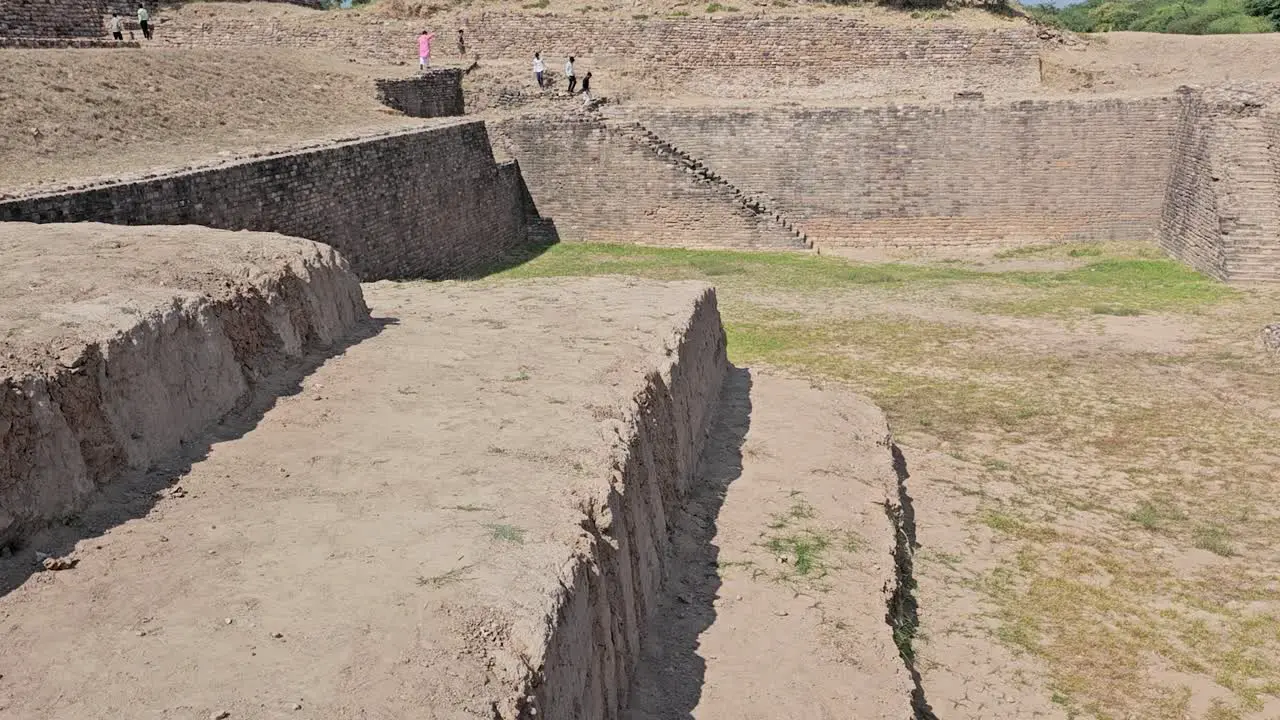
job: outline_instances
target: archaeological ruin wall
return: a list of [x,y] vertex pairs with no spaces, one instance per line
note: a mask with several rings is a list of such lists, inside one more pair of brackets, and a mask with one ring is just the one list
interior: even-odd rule
[[92,0],[6,0],[0,7],[0,39],[71,38],[94,38],[106,35],[104,21],[105,3]]
[[1234,281],[1280,281],[1280,115],[1269,101],[1270,91],[1256,87],[1230,86],[1213,89],[1183,88],[1180,92],[1180,110],[1175,143],[1175,165],[1168,184],[1159,238],[1161,246],[1172,255],[1214,277]]
[[455,68],[432,70],[418,77],[403,79],[380,79],[376,81],[377,95],[380,103],[412,117],[428,118],[464,115],[464,100],[462,86],[462,71]]
[[1179,107],[1172,97],[1131,101],[1050,102],[1032,101],[995,105],[960,101],[949,105],[800,110],[786,108],[759,110],[636,110],[634,119],[742,187],[763,194],[821,247],[989,245],[1072,240],[1153,239],[1158,231]]
[[[840,16],[773,18],[713,17],[624,20],[540,13],[479,12],[464,21],[468,57],[522,59],[539,50],[551,58],[572,54],[594,63],[616,63],[619,67],[660,69],[664,72],[808,72],[819,67],[824,78],[927,69],[932,73],[943,73],[961,85],[970,82],[985,84],[996,76],[1004,86],[1038,84],[1038,40],[1033,29],[1021,24],[995,29],[980,29],[933,24],[924,32],[915,25],[880,25]],[[255,47],[278,46],[320,49],[386,61],[412,61],[421,21],[392,19],[365,13],[354,13],[342,25],[326,22],[322,14],[298,9],[283,17],[228,16],[204,17],[195,12],[167,15],[160,41],[181,46]],[[456,52],[450,35],[441,50],[448,56]]]
[[804,248],[803,241],[768,215],[754,212],[736,201],[733,191],[717,183],[704,181],[644,143],[637,133],[588,118],[566,118],[553,123],[539,116],[492,123],[496,143],[519,160],[531,193],[549,214],[554,207],[559,237],[567,241],[618,242],[686,247],[780,249]]
[[201,225],[219,229],[268,231],[327,243],[342,253],[361,280],[458,278],[481,273],[524,251],[531,239],[528,224],[535,213],[516,162],[496,163],[483,122],[460,122],[440,127],[415,130],[137,181],[112,184],[75,191],[23,198],[0,203],[0,221],[61,222],[93,221],[127,225]]

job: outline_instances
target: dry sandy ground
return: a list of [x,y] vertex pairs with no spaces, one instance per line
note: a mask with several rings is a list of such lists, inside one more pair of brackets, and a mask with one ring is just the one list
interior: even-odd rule
[[[487,287],[378,284],[365,289],[381,332],[327,360],[259,417],[236,418],[219,427],[186,473],[181,462],[161,497],[124,493],[0,562],[0,617],[6,630],[0,652],[0,711],[14,718],[201,718],[228,711],[233,718],[493,717],[492,704],[537,648],[572,548],[582,535],[580,504],[605,485],[616,424],[651,370],[666,356],[661,348],[685,322],[703,285],[589,280]],[[74,570],[33,574],[35,552],[79,535]]]
[[884,503],[898,504],[897,484],[884,416],[864,399],[836,387],[820,387],[809,382],[736,370],[727,381],[716,426],[704,454],[699,480],[681,515],[677,571],[671,577],[668,596],[656,619],[625,720],[770,720],[782,717],[840,720],[911,717],[912,680],[904,666],[884,618],[889,588],[894,587],[894,531]]
[[327,53],[258,49],[219,50],[151,48],[100,50],[5,50],[0,63],[0,194],[34,184],[72,181],[175,167],[222,157],[281,149],[286,146],[348,136],[352,133],[393,129],[420,122],[394,113],[377,102],[372,78],[404,75],[404,69],[349,62]]
[[1084,36],[1085,44],[1049,46],[1042,52],[1047,90],[1095,92],[1157,93],[1170,91],[1184,84],[1214,84],[1243,81],[1280,82],[1280,36],[1274,33],[1243,35],[1215,35],[1197,36],[1128,32],[1118,32]]

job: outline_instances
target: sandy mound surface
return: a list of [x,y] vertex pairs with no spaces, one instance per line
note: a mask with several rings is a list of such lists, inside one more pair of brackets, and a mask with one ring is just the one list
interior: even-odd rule
[[240,154],[345,136],[359,130],[383,130],[415,124],[377,103],[373,78],[404,75],[405,70],[345,61],[328,53],[249,48],[233,50],[147,48],[134,50],[5,50],[0,68],[0,166],[0,192],[49,181],[68,181],[180,166],[226,154]]

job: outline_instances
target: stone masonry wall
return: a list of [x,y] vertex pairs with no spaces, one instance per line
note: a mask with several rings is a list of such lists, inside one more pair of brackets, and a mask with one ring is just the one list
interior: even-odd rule
[[743,189],[764,194],[769,205],[792,219],[818,247],[843,246],[981,245],[1069,240],[1142,239],[1157,235],[1171,162],[1171,148],[1181,108],[1174,97],[1137,100],[1030,102],[988,106],[968,103],[932,106],[815,110],[636,110],[630,116]]
[[579,116],[562,118],[526,117],[490,124],[497,144],[519,160],[530,191],[539,208],[554,217],[560,240],[614,242],[690,247],[795,248],[803,246],[769,217],[752,213],[734,201],[732,192],[717,184],[697,181],[693,176],[622,132],[599,121]]
[[0,4],[0,38],[100,37],[107,35],[104,23],[105,3],[101,0],[3,0]]
[[1280,115],[1271,107],[1275,89],[1244,83],[1210,89],[1180,88],[1181,114],[1179,119],[1174,171],[1168,185],[1160,238],[1161,245],[1172,255],[1217,278],[1235,281],[1280,281],[1280,149]]
[[470,122],[418,130],[144,180],[0,203],[0,221],[63,222],[93,221],[129,225],[202,225],[220,229],[270,231],[327,243],[343,254],[361,280],[462,277],[486,271],[528,241],[529,198],[516,163],[495,164],[484,123]]
[[1210,145],[1210,122],[1205,104],[1200,94],[1184,89],[1180,94],[1180,109],[1173,149],[1173,161],[1163,206],[1159,236],[1160,245],[1171,255],[1216,278],[1225,279],[1227,274],[1220,227]]
[[[481,57],[529,58],[540,49],[554,66],[570,53],[597,62],[613,59],[629,68],[646,67],[668,70],[751,69],[794,70],[817,67],[830,76],[896,68],[969,69],[975,77],[997,73],[1009,80],[1017,77],[1037,81],[1038,40],[1032,28],[1017,23],[1001,29],[977,29],[934,25],[927,27],[874,25],[856,19],[837,16],[777,18],[724,17],[623,20],[545,14],[479,12],[464,21],[468,56],[478,53]],[[273,45],[329,49],[346,54],[390,61],[416,62],[416,36],[422,28],[423,20],[396,20],[370,14],[345,16],[341,25],[323,13],[294,10],[282,18],[176,13],[166,17],[161,39],[172,44],[227,47]],[[456,55],[452,29],[438,33],[444,55]]]
[[458,69],[431,70],[423,76],[406,79],[377,79],[377,91],[380,102],[411,117],[431,118],[435,117],[456,116],[464,114],[464,103],[462,87],[462,71]]

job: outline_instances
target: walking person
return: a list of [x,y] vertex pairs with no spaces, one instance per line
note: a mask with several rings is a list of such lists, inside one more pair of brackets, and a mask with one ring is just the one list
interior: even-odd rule
[[584,107],[590,107],[592,100],[590,93],[590,83],[592,76],[592,72],[588,71],[584,77],[581,88],[581,93],[584,98]]
[[113,38],[117,41],[123,41],[123,25],[119,13],[113,13],[113,16],[110,22],[110,28]]
[[533,71],[535,76],[535,80],[540,90],[545,89],[545,84],[544,75],[546,70],[545,65],[540,56],[540,52],[535,52],[533,63]]
[[419,46],[420,72],[425,73],[429,67],[431,47],[431,42],[435,37],[433,33],[429,33],[427,30],[423,30],[419,37]]
[[466,49],[463,29],[459,29],[457,32],[457,44],[459,55],[460,57],[465,58],[466,53]]
[[574,64],[575,58],[570,56],[565,65],[565,72],[568,82],[568,94],[573,95],[576,86],[577,79],[574,73]]
[[149,14],[144,5],[140,4],[137,11],[137,17],[139,25],[143,33],[145,39],[149,40],[152,39],[152,31],[149,22]]

